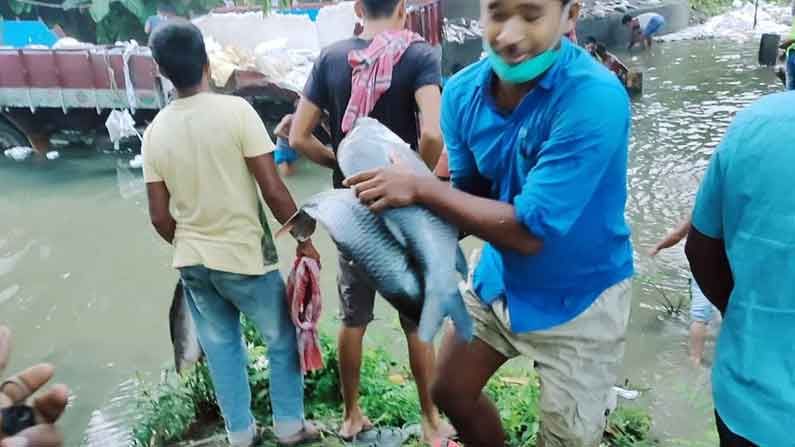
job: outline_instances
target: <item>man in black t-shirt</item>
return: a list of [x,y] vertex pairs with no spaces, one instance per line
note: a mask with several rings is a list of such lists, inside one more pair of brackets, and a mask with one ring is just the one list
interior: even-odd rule
[[[351,97],[353,70],[347,58],[352,51],[366,50],[380,33],[404,30],[406,17],[405,0],[357,0],[356,11],[363,20],[363,31],[359,36],[334,43],[323,50],[315,64],[291,124],[289,145],[309,159],[333,170],[333,186],[341,189],[343,177],[335,158],[336,151],[344,136],[342,122]],[[411,43],[393,67],[391,86],[378,100],[369,115],[388,127],[416,150],[431,169],[435,167],[443,146],[439,121],[440,109],[441,62],[439,53],[425,41]],[[339,334],[339,356],[342,390],[345,403],[345,417],[340,432],[343,438],[350,439],[373,427],[358,405],[358,395],[363,337],[367,326],[372,319],[375,291],[349,261],[340,257],[338,283],[343,324]],[[414,324],[400,320],[407,337],[411,367],[418,387],[423,414],[423,434],[428,442],[451,435],[452,429],[440,419],[429,392],[434,366],[434,346],[420,342]],[[312,134],[324,111],[329,114],[332,150],[323,145]]]

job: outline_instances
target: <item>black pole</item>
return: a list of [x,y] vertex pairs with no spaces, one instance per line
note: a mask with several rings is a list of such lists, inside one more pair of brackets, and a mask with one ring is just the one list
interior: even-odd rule
[[758,10],[759,0],[755,0],[755,11],[754,18],[753,29],[755,30],[757,26],[758,14]]

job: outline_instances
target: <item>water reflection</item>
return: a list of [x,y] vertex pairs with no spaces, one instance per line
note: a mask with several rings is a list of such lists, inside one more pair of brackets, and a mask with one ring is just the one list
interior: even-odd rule
[[[645,398],[652,411],[656,429],[667,445],[676,445],[683,439],[715,446],[708,370],[689,366],[687,351],[688,268],[681,247],[665,251],[653,260],[644,254],[668,231],[689,214],[701,178],[711,156],[736,113],[761,95],[781,89],[781,84],[769,69],[759,68],[755,63],[757,47],[755,42],[741,44],[718,41],[693,41],[658,46],[651,53],[632,58],[632,65],[646,72],[646,95],[633,104],[633,132],[630,158],[628,215],[632,223],[638,273],[635,283],[635,305],[630,325],[624,374],[640,386],[652,389]],[[677,318],[666,317],[662,304],[667,301],[683,302],[685,313]],[[712,339],[707,345],[707,363],[714,345]]]

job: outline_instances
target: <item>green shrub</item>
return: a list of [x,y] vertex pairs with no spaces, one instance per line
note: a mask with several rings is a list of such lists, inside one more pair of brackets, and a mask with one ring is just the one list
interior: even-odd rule
[[[184,376],[171,378],[156,386],[143,384],[135,404],[139,416],[134,423],[133,432],[136,445],[143,447],[166,445],[189,437],[197,425],[206,425],[208,420],[214,421],[220,431],[222,426],[215,401],[208,369],[202,362]],[[383,349],[375,349],[364,354],[360,388],[360,405],[377,425],[398,427],[419,422],[420,412],[416,388],[405,365],[397,362]],[[534,446],[539,426],[539,384],[535,375],[524,373],[517,377],[497,374],[487,385],[486,392],[497,403],[511,446],[522,447]],[[342,406],[335,339],[322,335],[320,340],[325,366],[323,370],[307,375],[305,379],[306,412],[308,418],[334,425],[341,421]],[[266,348],[261,338],[252,325],[244,321],[244,335],[250,359],[248,370],[252,392],[254,414],[259,423],[268,426],[271,422],[268,367],[265,360]],[[605,442],[610,446],[621,447],[655,445],[648,439],[651,428],[651,418],[642,409],[620,408],[610,416]]]

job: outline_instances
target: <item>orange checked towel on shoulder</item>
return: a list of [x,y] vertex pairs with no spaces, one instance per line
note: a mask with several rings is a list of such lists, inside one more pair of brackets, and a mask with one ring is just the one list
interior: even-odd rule
[[373,110],[378,100],[391,87],[393,70],[411,44],[425,40],[419,35],[407,30],[386,31],[377,35],[368,47],[362,50],[352,50],[348,56],[348,61],[352,69],[352,89],[349,102],[341,124],[342,132],[346,133],[352,129],[357,118],[369,115]]

